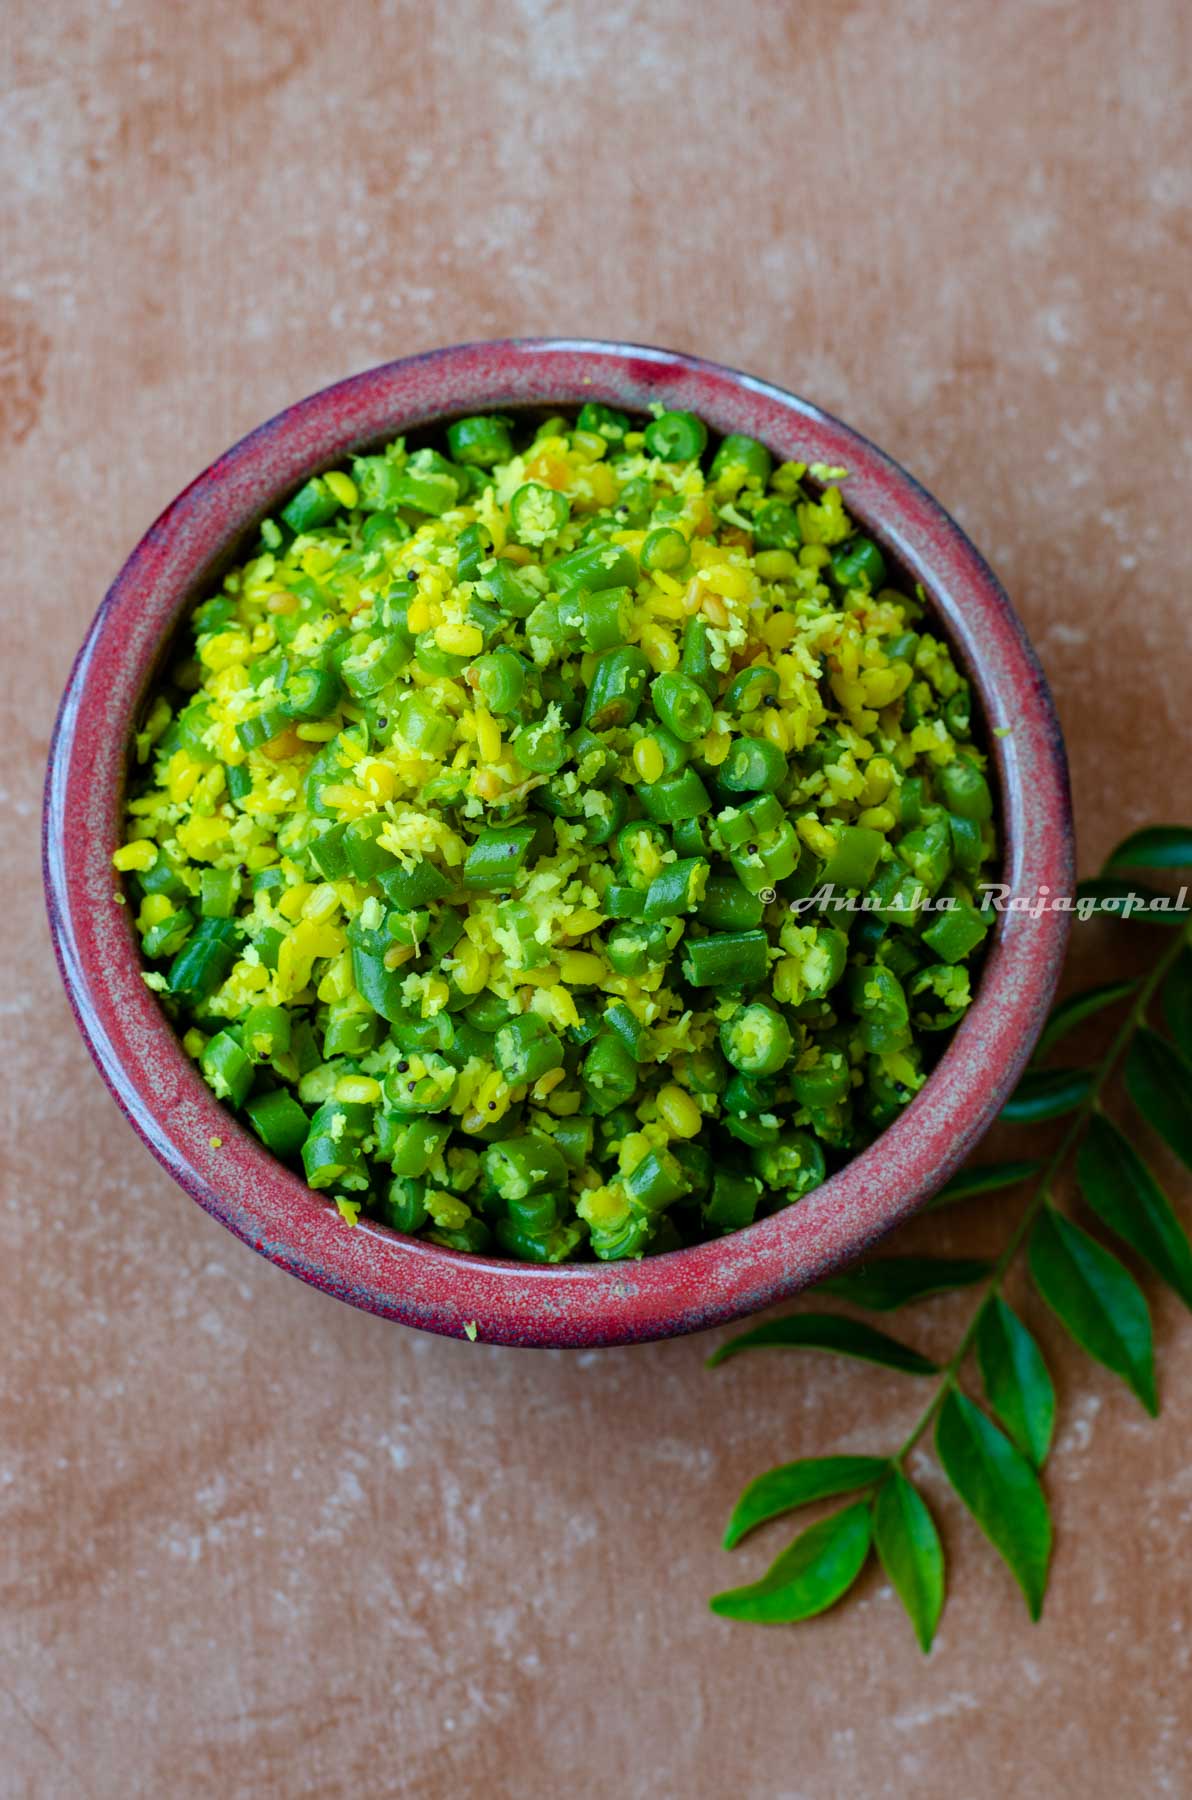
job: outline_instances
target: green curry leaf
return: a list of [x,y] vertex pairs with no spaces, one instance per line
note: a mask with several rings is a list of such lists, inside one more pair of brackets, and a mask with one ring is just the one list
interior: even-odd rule
[[913,1375],[929,1375],[937,1372],[936,1365],[907,1345],[868,1325],[841,1315],[814,1313],[799,1313],[768,1322],[720,1346],[707,1360],[709,1366],[717,1366],[743,1351],[766,1348],[806,1349],[830,1352],[878,1364]]
[[948,1479],[986,1536],[1010,1567],[1023,1592],[1032,1619],[1040,1617],[1046,1585],[1052,1533],[1049,1512],[1038,1478],[1028,1461],[974,1403],[956,1389],[949,1390],[941,1406],[936,1429],[936,1449]]
[[1076,899],[1093,903],[1093,911],[1133,924],[1146,923],[1182,927],[1190,916],[1188,908],[1176,905],[1174,898],[1126,873],[1114,873],[1086,879],[1077,884]]
[[894,1470],[875,1496],[873,1530],[875,1547],[883,1567],[909,1615],[922,1651],[929,1652],[943,1606],[945,1578],[944,1554],[936,1526],[923,1498],[900,1470]]
[[892,1311],[917,1300],[978,1283],[988,1276],[992,1267],[987,1261],[975,1259],[923,1258],[909,1256],[885,1258],[844,1272],[820,1284],[818,1291],[874,1311]]
[[1043,1123],[1057,1118],[1074,1110],[1086,1100],[1092,1090],[1094,1076],[1091,1071],[1077,1068],[1060,1068],[1044,1070],[1031,1069],[1023,1076],[1002,1110],[1001,1117],[1007,1123]]
[[1055,1395],[1050,1375],[1034,1337],[1001,1296],[994,1296],[981,1312],[974,1340],[977,1360],[989,1403],[1016,1445],[1037,1469],[1042,1466],[1049,1451],[1054,1427]]
[[710,1602],[712,1611],[724,1617],[765,1624],[789,1623],[812,1617],[836,1603],[856,1580],[867,1558],[871,1541],[871,1516],[869,1504],[863,1500],[823,1520],[806,1530],[779,1556],[759,1582],[715,1595]]
[[1033,1228],[1028,1249],[1029,1268],[1036,1287],[1075,1340],[1092,1356],[1126,1381],[1150,1415],[1157,1413],[1152,1335],[1148,1306],[1140,1289],[1122,1264],[1111,1253],[1049,1204],[1043,1208]]
[[1146,1121],[1187,1165],[1192,1169],[1192,1065],[1162,1037],[1148,1028],[1141,1028],[1135,1037],[1126,1060],[1126,1085],[1131,1098]]
[[1151,825],[1138,830],[1120,843],[1105,861],[1106,872],[1138,867],[1152,869],[1176,869],[1192,867],[1192,826],[1168,825]]
[[771,1469],[748,1485],[735,1506],[724,1535],[723,1548],[732,1549],[751,1531],[764,1522],[809,1503],[851,1492],[879,1481],[889,1472],[888,1459],[862,1456],[836,1456],[803,1459]]
[[1141,1158],[1117,1127],[1100,1114],[1093,1114],[1077,1158],[1078,1179],[1086,1202],[1105,1224],[1136,1251],[1192,1308],[1192,1246],[1168,1199]]
[[1138,981],[1131,980],[1105,984],[1071,995],[1053,1010],[1041,1035],[1032,1060],[1038,1063],[1066,1036],[1089,1018],[1129,997],[1137,989]]
[[1186,1059],[1192,1062],[1192,949],[1184,947],[1162,988],[1162,1002],[1165,1018],[1173,1038]]
[[1024,1182],[1041,1172],[1043,1165],[1039,1160],[1010,1160],[1002,1162],[971,1165],[962,1169],[946,1183],[924,1210],[934,1210],[974,1196],[1000,1191]]

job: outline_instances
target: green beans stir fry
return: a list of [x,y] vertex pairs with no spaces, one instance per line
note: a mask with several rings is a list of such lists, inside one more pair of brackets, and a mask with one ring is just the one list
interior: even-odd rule
[[[917,596],[890,587],[883,550],[848,518],[835,472],[784,462],[738,433],[711,445],[705,423],[683,411],[639,421],[592,401],[574,417],[457,419],[432,445],[396,444],[310,479],[262,529],[258,547],[193,614],[192,637],[146,714],[117,865],[127,878],[147,971],[211,1090],[354,1225],[362,1213],[450,1248],[541,1262],[638,1257],[734,1230],[799,1199],[886,1127],[914,1095],[971,997],[971,967],[990,925],[979,894],[997,845],[985,758],[973,741],[971,693]],[[809,904],[828,883],[847,910]]]

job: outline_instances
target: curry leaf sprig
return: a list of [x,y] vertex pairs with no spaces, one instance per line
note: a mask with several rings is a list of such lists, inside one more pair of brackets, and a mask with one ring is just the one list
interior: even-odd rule
[[[1004,1297],[1005,1279],[1022,1257],[1036,1291],[1083,1350],[1123,1379],[1151,1416],[1159,1410],[1149,1306],[1140,1283],[1111,1250],[1056,1204],[1056,1187],[1071,1167],[1088,1213],[1192,1307],[1192,1243],[1134,1140],[1146,1126],[1192,1169],[1192,927],[1186,907],[1132,912],[1124,896],[1160,897],[1134,880],[1136,868],[1172,871],[1192,867],[1192,827],[1154,826],[1128,837],[1079,893],[1105,913],[1173,926],[1176,932],[1141,978],[1110,982],[1069,997],[1053,1010],[1030,1067],[1002,1113],[1005,1121],[1031,1127],[1066,1119],[1065,1130],[1047,1158],[975,1164],[962,1170],[931,1203],[933,1208],[1034,1184],[995,1261],[890,1256],[821,1282],[815,1293],[881,1314],[963,1286],[980,1287],[979,1299],[949,1359],[939,1366],[903,1340],[845,1314],[812,1310],[774,1319],[723,1344],[709,1360],[717,1365],[747,1350],[768,1347],[816,1349],[854,1357],[935,1382],[931,1397],[902,1444],[884,1456],[835,1455],[804,1458],[767,1471],[747,1486],[729,1520],[723,1546],[730,1550],[762,1523],[817,1501],[848,1495],[851,1503],[802,1531],[757,1582],[715,1595],[711,1610],[728,1618],[772,1624],[800,1621],[825,1611],[849,1591],[874,1550],[910,1617],[922,1650],[930,1650],[945,1598],[943,1545],[927,1504],[906,1472],[907,1458],[931,1430],[943,1475],[1019,1582],[1033,1620],[1040,1616],[1049,1572],[1053,1528],[1040,1476],[1053,1440],[1056,1393],[1037,1339]],[[1041,1060],[1079,1028],[1116,1008],[1122,1017],[1099,1061],[1045,1068]],[[1131,1107],[1118,1125],[1102,1110],[1111,1084],[1121,1073]],[[1156,1001],[1166,1032],[1156,1028]]]

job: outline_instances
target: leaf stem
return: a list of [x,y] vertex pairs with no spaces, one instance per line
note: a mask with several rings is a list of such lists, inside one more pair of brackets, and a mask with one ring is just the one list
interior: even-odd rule
[[898,1468],[929,1427],[947,1392],[956,1382],[959,1371],[972,1346],[982,1316],[990,1301],[1001,1292],[1002,1285],[1053,1185],[1086,1128],[1091,1113],[1099,1107],[1101,1094],[1139,1027],[1145,1023],[1146,1008],[1183,947],[1186,933],[1179,932],[1173,945],[1159,959],[1140,986],[1117,1033],[1094,1072],[1089,1092],[1077,1107],[1064,1134],[1042,1172],[1037,1185],[1019,1221],[995,1263],[978,1303],[951,1357],[942,1367],[934,1395],[891,1461]]

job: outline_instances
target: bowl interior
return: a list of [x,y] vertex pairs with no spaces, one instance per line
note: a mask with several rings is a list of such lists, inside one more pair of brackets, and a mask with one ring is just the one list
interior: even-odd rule
[[139,950],[128,914],[116,903],[110,861],[118,836],[132,731],[176,632],[282,498],[309,475],[404,432],[415,440],[458,414],[488,408],[539,414],[600,400],[640,414],[654,402],[698,412],[715,432],[747,431],[783,458],[850,470],[843,487],[849,512],[882,546],[902,588],[923,587],[937,629],[972,683],[997,791],[1005,881],[1014,892],[1070,891],[1072,847],[1063,746],[1042,673],[1004,593],[963,533],[915,481],[851,429],[792,396],[732,371],[662,351],[598,344],[518,342],[462,347],[382,367],[311,397],[254,432],[200,476],[151,528],[111,588],[76,663],[62,704],[48,771],[44,839],[47,895],[56,950],[80,1028],[120,1106],[165,1167],[200,1204],[255,1248],[315,1285],[369,1310],[432,1330],[518,1344],[607,1344],[677,1334],[739,1316],[795,1291],[865,1248],[944,1181],[995,1116],[1041,1029],[1062,961],[1067,915],[1000,915],[973,1004],[918,1097],[874,1144],[797,1205],[727,1238],[628,1264],[538,1267],[447,1251],[364,1220],[352,1229],[215,1103],[141,979]]

